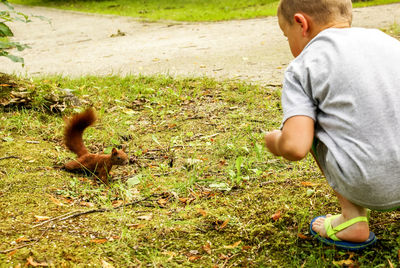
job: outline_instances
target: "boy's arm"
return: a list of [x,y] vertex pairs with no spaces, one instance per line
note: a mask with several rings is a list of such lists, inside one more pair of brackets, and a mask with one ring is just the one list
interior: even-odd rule
[[278,156],[281,156],[289,160],[295,161],[303,159],[307,154],[310,151],[314,137],[314,120],[307,116],[294,116],[285,121],[282,130],[277,130],[269,132],[265,135],[265,140],[267,148],[274,154]]

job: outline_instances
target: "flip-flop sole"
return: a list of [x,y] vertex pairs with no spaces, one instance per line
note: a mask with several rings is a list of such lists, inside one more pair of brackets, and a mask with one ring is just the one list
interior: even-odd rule
[[325,216],[318,216],[313,219],[310,224],[310,231],[313,236],[318,240],[325,244],[330,245],[334,245],[339,248],[351,251],[355,251],[364,249],[369,246],[373,245],[377,240],[377,239],[374,233],[370,232],[369,238],[364,242],[360,243],[351,242],[343,241],[335,241],[329,238],[322,237],[312,229],[312,225],[315,220],[319,218],[325,218]]

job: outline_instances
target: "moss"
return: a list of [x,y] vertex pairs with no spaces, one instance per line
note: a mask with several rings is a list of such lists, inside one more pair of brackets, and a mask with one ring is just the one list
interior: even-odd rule
[[[18,108],[0,111],[0,157],[14,156],[0,160],[0,251],[12,249],[26,243],[30,244],[8,254],[0,254],[0,263],[8,266],[26,263],[28,258],[55,266],[99,266],[109,264],[122,267],[139,265],[208,267],[213,266],[283,266],[296,267],[304,265],[310,267],[331,266],[333,261],[342,260],[349,257],[330,247],[322,246],[309,237],[309,222],[314,216],[334,212],[337,208],[336,201],[311,157],[293,164],[276,158],[264,150],[262,130],[277,127],[280,118],[279,97],[275,89],[229,81],[216,81],[205,78],[187,79],[173,79],[169,77],[88,77],[77,79],[55,77],[32,81],[34,88],[57,90],[69,87],[77,98],[87,100],[96,105],[99,119],[96,125],[85,132],[85,142],[91,151],[97,152],[115,145],[127,144],[130,157],[134,159],[130,165],[116,168],[111,186],[107,187],[95,182],[92,178],[66,172],[57,168],[74,156],[63,147],[62,140],[63,117],[86,106],[69,106],[61,113],[50,113],[39,105],[30,110]],[[395,265],[400,241],[394,237],[399,228],[398,211],[372,215],[371,225],[381,241],[373,250],[352,255],[352,259],[359,265],[379,265],[391,260]],[[104,208],[111,209],[115,206],[144,198],[150,199],[121,209],[89,214],[32,228],[40,217],[54,217],[73,212]]]

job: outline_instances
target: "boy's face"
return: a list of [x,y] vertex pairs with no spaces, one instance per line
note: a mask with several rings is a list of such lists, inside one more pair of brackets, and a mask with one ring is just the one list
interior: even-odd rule
[[285,36],[286,36],[293,56],[296,57],[300,54],[308,42],[304,36],[303,35],[302,27],[299,23],[295,22],[292,25],[283,18],[281,14],[280,15],[279,13],[278,18],[279,25],[284,35]]

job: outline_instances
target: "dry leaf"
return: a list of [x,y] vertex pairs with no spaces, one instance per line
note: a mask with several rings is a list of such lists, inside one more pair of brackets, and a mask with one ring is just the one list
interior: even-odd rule
[[189,261],[191,261],[192,262],[197,260],[201,258],[201,256],[192,256],[188,257]]
[[39,263],[34,261],[32,256],[31,256],[27,258],[27,262],[26,266],[30,265],[35,267],[42,266],[48,266],[48,264],[44,262]]
[[49,195],[50,198],[53,203],[59,206],[64,206],[64,205],[60,200],[56,198],[51,195]]
[[94,239],[90,240],[90,242],[100,244],[102,244],[108,241],[106,238],[102,238],[104,239]]
[[82,201],[79,203],[81,206],[92,207],[94,207],[94,204],[90,202]]
[[303,186],[310,187],[311,186],[315,186],[315,183],[310,182],[306,181],[302,181],[301,184]]
[[271,216],[271,218],[275,221],[279,220],[281,217],[281,211],[277,211],[276,213]]
[[51,218],[47,216],[41,216],[35,215],[34,217],[36,218],[36,222],[49,220]]
[[147,220],[147,221],[152,219],[153,215],[152,217],[152,214],[148,214],[150,215],[144,215],[136,217],[141,220]]
[[310,237],[300,233],[299,233],[297,234],[299,238],[306,240],[310,240],[312,238]]
[[29,239],[24,236],[22,236],[15,240],[16,244],[17,243],[23,242],[30,241]]
[[205,252],[210,255],[211,255],[211,247],[210,243],[208,243],[202,246],[202,247]]
[[390,268],[394,268],[394,266],[392,262],[391,263],[390,259],[387,259],[389,264],[389,266]]
[[230,257],[222,253],[219,255],[219,258],[222,260],[229,260],[230,258]]
[[179,201],[185,204],[189,204],[195,200],[195,198],[179,198]]
[[104,260],[101,260],[101,262],[102,268],[113,268],[114,266],[113,265],[109,263]]
[[240,240],[231,245],[225,246],[223,247],[229,249],[234,249],[235,248],[240,244],[241,244],[242,241]]
[[162,207],[163,207],[167,204],[168,200],[169,199],[162,198],[158,200],[157,199],[157,203]]
[[354,261],[350,259],[346,259],[348,260],[335,261],[331,262],[335,265],[340,266],[346,265],[347,266],[355,265]]
[[130,227],[129,228],[133,229],[137,229],[145,227],[145,224],[130,224],[126,226]]
[[115,207],[119,207],[119,206],[123,205],[124,201],[122,200],[116,200],[112,202],[112,205],[115,209]]
[[229,219],[228,219],[222,223],[221,226],[218,227],[217,230],[220,230],[224,228],[228,225]]
[[17,249],[12,251],[8,253],[7,254],[8,258],[11,259],[13,255],[17,252]]
[[198,210],[197,208],[198,213],[202,215],[200,216],[204,216],[203,217],[207,215],[207,212],[203,209],[199,208]]
[[245,251],[246,251],[252,248],[252,246],[242,246],[242,250]]

